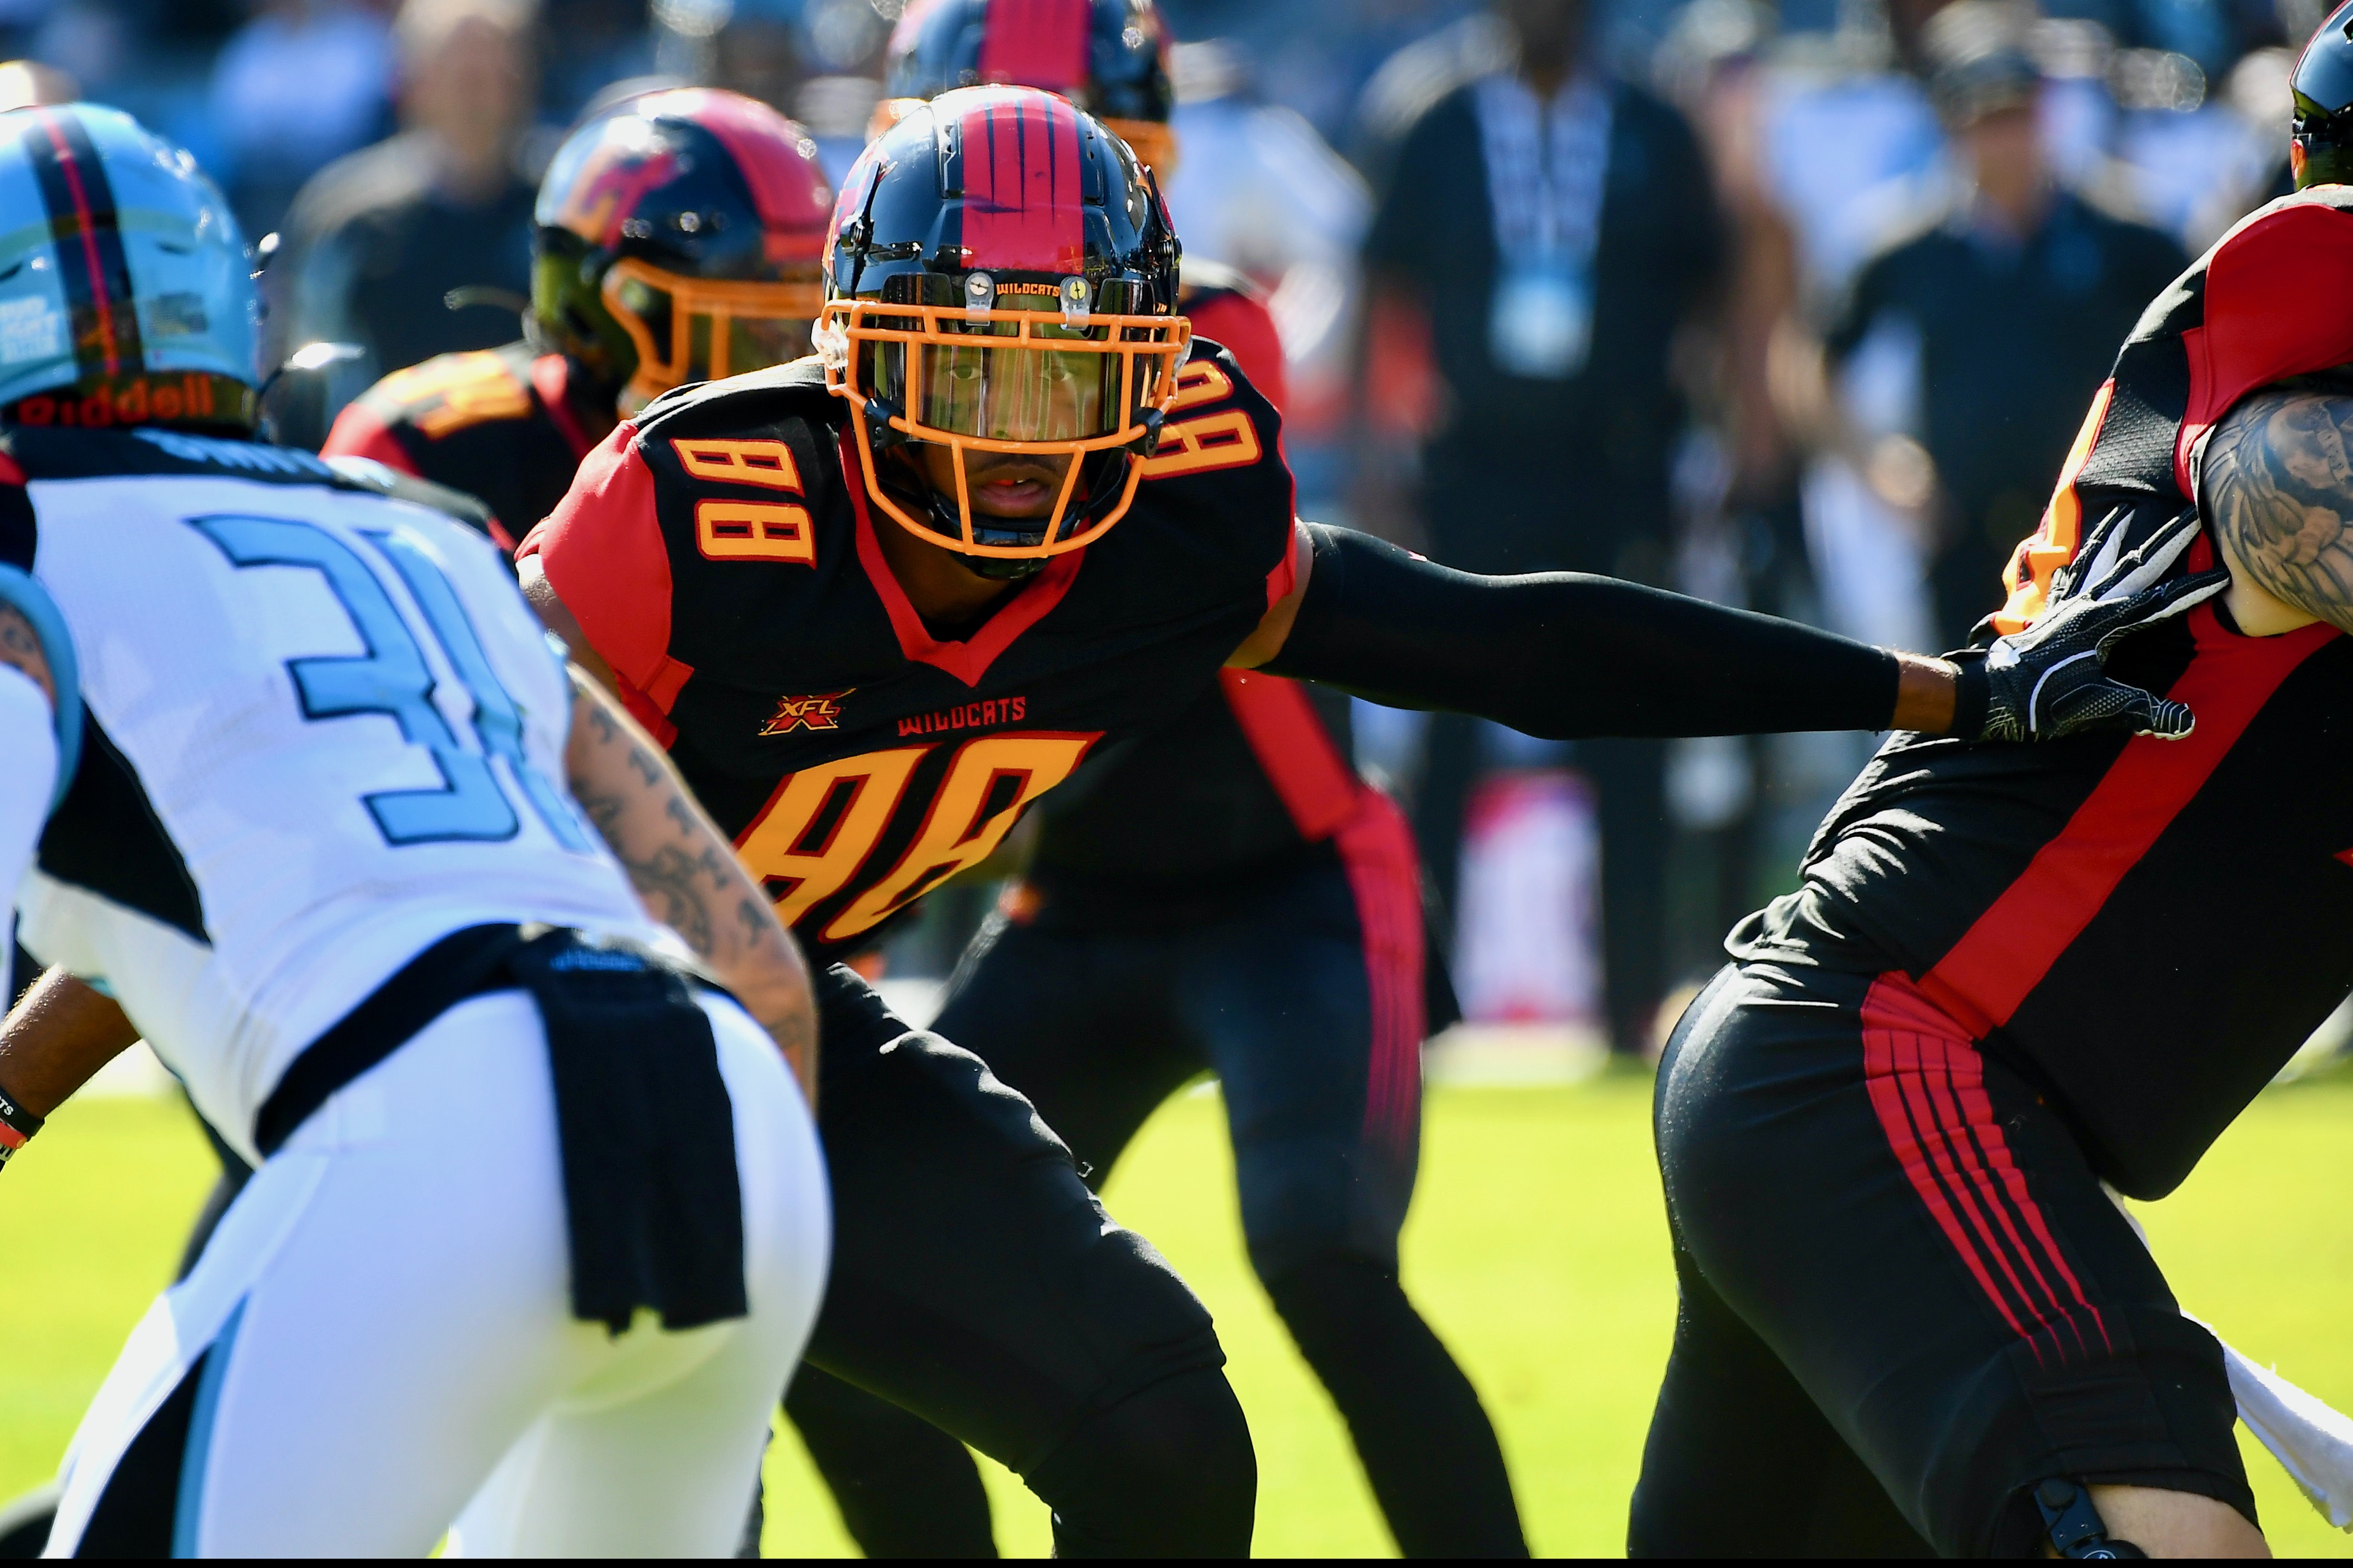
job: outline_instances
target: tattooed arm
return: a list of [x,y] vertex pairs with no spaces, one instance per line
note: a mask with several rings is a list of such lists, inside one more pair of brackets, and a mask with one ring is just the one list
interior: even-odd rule
[[817,1041],[814,1006],[807,971],[797,943],[777,920],[768,900],[738,864],[729,841],[702,812],[660,749],[591,678],[574,666],[575,708],[566,763],[572,792],[624,868],[652,917],[675,930],[776,1040],[814,1106]]
[[2353,632],[2353,397],[2275,388],[2243,399],[2216,428],[2209,441],[2200,480],[2206,514],[2233,580],[2228,604],[2242,631],[2267,636],[2321,620]]

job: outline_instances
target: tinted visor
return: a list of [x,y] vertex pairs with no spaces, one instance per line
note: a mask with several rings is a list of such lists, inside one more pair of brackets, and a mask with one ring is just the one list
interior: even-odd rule
[[[1108,323],[1071,322],[1052,296],[999,294],[996,302],[998,311],[1018,310],[1044,320],[937,320],[928,341],[866,345],[872,385],[881,395],[909,411],[920,426],[948,434],[1007,442],[1082,442],[1118,433],[1158,396],[1160,366],[1153,361],[1135,361],[1130,386],[1130,357],[1116,352],[1114,331]],[[899,324],[884,315],[874,324],[888,327]],[[939,337],[974,340],[969,343],[939,342]]]

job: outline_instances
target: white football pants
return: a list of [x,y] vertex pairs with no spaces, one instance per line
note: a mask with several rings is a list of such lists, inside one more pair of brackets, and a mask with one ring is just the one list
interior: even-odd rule
[[621,1338],[570,1317],[565,1214],[550,1072],[536,1008],[518,991],[466,1001],[327,1101],[258,1173],[225,1216],[191,1278],[164,1293],[135,1330],[69,1449],[49,1555],[71,1555],[130,1443],[201,1359],[172,1521],[173,1555],[425,1555],[466,1509],[463,1550],[477,1555],[727,1556],[736,1543],[753,1492],[770,1415],[809,1333],[822,1292],[829,1242],[825,1176],[810,1118],[778,1049],[733,1002],[705,998],[731,1101],[744,1215],[748,1318],[671,1334],[646,1311]]

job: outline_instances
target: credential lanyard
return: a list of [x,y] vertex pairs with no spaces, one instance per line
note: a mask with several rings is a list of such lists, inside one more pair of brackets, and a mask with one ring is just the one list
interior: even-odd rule
[[1476,100],[1500,263],[1490,318],[1490,352],[1499,370],[1529,379],[1565,380],[1579,373],[1589,354],[1594,302],[1593,272],[1612,117],[1609,89],[1590,76],[1579,74],[1546,104],[1514,74],[1498,73],[1478,83]]

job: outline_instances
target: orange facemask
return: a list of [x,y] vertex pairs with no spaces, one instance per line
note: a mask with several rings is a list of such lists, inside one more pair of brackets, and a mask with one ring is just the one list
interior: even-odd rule
[[[1189,343],[1190,326],[1182,317],[1092,313],[1085,309],[1085,284],[1073,277],[1057,296],[1013,295],[1040,300],[1043,310],[836,299],[824,303],[817,336],[829,390],[847,400],[870,497],[896,521],[923,538],[941,543],[942,534],[889,497],[875,470],[873,407],[887,406],[889,429],[902,438],[947,447],[953,455],[960,551],[978,557],[1043,558],[1082,548],[1125,515],[1142,478],[1141,464],[1130,462],[1118,500],[1097,521],[1067,538],[1060,537],[1075,500],[1088,456],[1124,448],[1143,451],[1177,393],[1175,372]],[[1067,457],[1069,461],[1052,512],[1038,519],[985,519],[981,526],[1043,536],[1036,544],[984,543],[977,537],[966,456],[974,452]],[[995,300],[984,275],[973,274],[980,294]]]
[[604,301],[638,349],[638,367],[619,398],[620,412],[628,416],[675,386],[760,370],[806,355],[811,349],[811,324],[823,304],[823,285],[817,280],[773,281],[715,280],[688,278],[626,256],[613,263],[601,284]]

